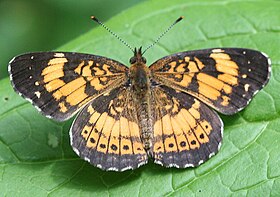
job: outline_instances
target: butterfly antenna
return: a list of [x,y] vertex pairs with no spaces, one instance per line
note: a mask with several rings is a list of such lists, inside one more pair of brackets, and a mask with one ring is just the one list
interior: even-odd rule
[[98,23],[100,25],[105,29],[111,34],[124,44],[126,46],[133,52],[134,52],[134,49],[125,41],[121,38],[115,33],[112,31],[104,24],[94,16],[91,16],[91,19]]
[[181,21],[181,20],[185,17],[181,16],[173,23],[163,32],[162,32],[156,40],[144,50],[142,54],[144,54],[147,50],[151,48],[157,43],[158,43],[161,38],[172,29],[174,25]]

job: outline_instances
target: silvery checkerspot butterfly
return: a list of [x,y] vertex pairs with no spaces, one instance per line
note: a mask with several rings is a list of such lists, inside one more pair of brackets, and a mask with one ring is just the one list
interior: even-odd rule
[[[67,120],[81,109],[73,123],[70,132],[71,144],[75,152],[83,159],[104,170],[122,171],[136,168],[148,162],[148,156],[154,159],[155,163],[168,167],[184,168],[198,166],[217,153],[221,145],[223,134],[223,123],[215,110],[223,114],[233,114],[243,109],[257,92],[263,88],[268,82],[271,68],[271,62],[267,55],[261,52],[249,49],[237,48],[216,48],[182,52],[161,58],[148,67],[141,48],[133,50],[134,54],[130,61],[131,66],[128,67],[117,61],[104,57],[88,54],[64,52],[44,52],[23,54],[12,59],[9,65],[9,71],[12,84],[15,90],[34,105],[44,116],[60,121]],[[111,32],[105,25],[93,17],[95,21]],[[118,39],[131,48],[126,42],[113,33]],[[165,33],[176,23],[182,19],[181,16]]]

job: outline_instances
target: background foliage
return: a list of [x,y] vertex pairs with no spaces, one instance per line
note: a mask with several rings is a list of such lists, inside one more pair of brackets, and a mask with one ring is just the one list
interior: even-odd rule
[[[165,169],[151,162],[147,165],[137,170],[120,173],[112,172],[104,172],[90,165],[76,156],[70,147],[68,133],[71,122],[57,123],[42,116],[28,103],[14,93],[7,78],[0,81],[0,185],[1,195],[14,196],[28,196],[32,195],[41,196],[88,196],[94,195],[103,196],[151,196],[174,195],[223,196],[227,195],[240,196],[280,196],[280,169],[279,164],[280,140],[280,97],[279,93],[280,75],[280,57],[279,53],[280,39],[280,2],[269,0],[241,0],[213,1],[153,0],[142,2],[120,13],[107,21],[107,25],[134,46],[147,46],[162,31],[179,16],[184,15],[186,19],[177,25],[163,40],[145,55],[149,64],[163,56],[180,51],[213,47],[238,47],[251,48],[263,51],[272,58],[272,75],[268,86],[257,95],[246,109],[234,116],[222,116],[225,126],[223,145],[218,155],[196,169]],[[92,53],[113,58],[127,64],[132,53],[102,28],[98,27],[58,48],[64,51],[75,51]],[[64,32],[74,31],[84,25],[92,29],[93,24],[89,22],[81,25],[91,13],[76,23],[71,24],[71,30],[66,28]],[[62,16],[55,24],[47,25],[48,33],[52,34],[52,28],[64,28],[64,22],[68,17]],[[66,10],[76,6],[55,1],[54,5],[61,6],[61,10]],[[6,48],[18,48],[15,40],[12,46],[7,44]],[[33,42],[37,37],[26,37],[28,42]],[[20,30],[28,27],[15,25]],[[46,50],[40,44],[37,50]],[[106,6],[101,13],[109,12]],[[110,4],[110,10],[114,10],[114,5]],[[86,7],[89,11],[91,6]]]

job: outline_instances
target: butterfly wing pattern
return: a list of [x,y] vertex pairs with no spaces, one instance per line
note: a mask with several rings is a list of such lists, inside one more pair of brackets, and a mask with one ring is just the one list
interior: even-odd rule
[[79,109],[99,95],[113,88],[118,86],[124,82],[127,70],[127,67],[120,63],[104,57],[93,55],[77,53],[53,52],[44,52],[42,53],[32,53],[21,55],[16,57],[10,62],[9,67],[10,79],[15,90],[34,105],[43,115],[61,121],[68,119],[74,115]]
[[[73,150],[83,159],[104,170],[122,171],[136,168],[147,163],[149,155],[156,163],[168,167],[184,168],[197,166],[204,162],[217,153],[221,145],[223,133],[223,123],[218,115],[212,108],[223,114],[233,114],[244,108],[256,93],[266,85],[269,79],[271,62],[265,54],[254,50],[233,48],[208,49],[178,53],[160,59],[147,68],[140,48],[133,58],[136,63],[129,68],[114,60],[99,56],[86,54],[57,52],[31,53],[15,57],[9,64],[9,71],[12,84],[15,90],[34,105],[45,116],[60,121],[68,119],[74,115],[79,109],[83,108],[74,121],[70,130],[70,137]],[[144,106],[149,115],[137,112]],[[144,139],[152,144],[144,143],[143,134],[150,139]],[[148,125],[143,126],[143,122],[147,121]],[[143,117],[151,119],[143,121]],[[136,76],[131,76],[132,70]],[[134,86],[133,81],[139,83]],[[148,131],[142,131],[144,127]],[[137,92],[134,87],[138,87]]]
[[222,141],[223,124],[217,113],[210,109],[204,104],[197,99],[189,95],[164,86],[160,87],[155,87],[153,92],[155,100],[155,108],[154,137],[153,135],[154,142],[152,150],[155,162],[166,167],[173,167],[182,168],[198,166],[212,156],[217,153]]
[[271,62],[267,55],[258,51],[248,49],[236,48],[226,48],[216,49],[212,49],[198,50],[179,53],[164,57],[151,65],[150,68],[153,72],[154,80],[169,87],[185,92],[199,99],[219,112],[225,114],[233,114],[243,109],[249,102],[256,93],[266,85],[269,79]]
[[97,98],[83,109],[74,122],[70,131],[71,140],[71,144],[77,154],[95,166],[105,170],[122,171],[129,169],[134,169],[148,162],[147,154],[140,139],[140,134],[137,117],[135,111],[132,97],[129,88],[123,86]]

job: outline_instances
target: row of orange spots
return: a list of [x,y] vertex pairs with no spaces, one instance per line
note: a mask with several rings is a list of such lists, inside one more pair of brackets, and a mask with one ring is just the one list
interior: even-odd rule
[[[135,122],[129,121],[126,117],[121,117],[120,120],[116,120],[105,112],[101,114],[95,111],[92,106],[89,106],[87,110],[91,115],[89,122],[95,126],[91,127],[87,126],[83,129],[82,135],[87,141],[87,147],[92,148],[96,148],[96,151],[104,153],[108,153],[121,154],[121,155],[126,154],[146,154],[140,139],[139,127]],[[89,135],[88,131],[92,131]],[[86,135],[84,130],[87,130]],[[131,140],[134,139],[134,141]]]
[[[209,142],[208,133],[213,129],[208,123],[207,127],[204,120],[203,124],[205,125],[201,125],[198,121],[200,118],[200,114],[198,110],[200,106],[199,100],[195,100],[195,102],[192,107],[189,111],[183,108],[176,115],[172,116],[169,114],[164,115],[161,119],[157,120],[154,125],[154,136],[157,141],[155,143],[153,149],[154,153],[160,152],[164,152],[164,148],[168,152],[174,152],[192,149],[198,148],[201,144]],[[159,140],[157,136],[169,136],[163,142],[161,138]]]

